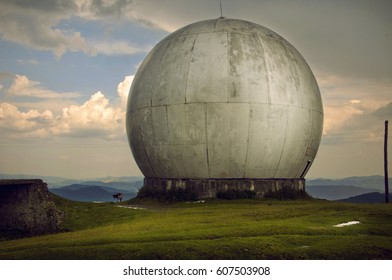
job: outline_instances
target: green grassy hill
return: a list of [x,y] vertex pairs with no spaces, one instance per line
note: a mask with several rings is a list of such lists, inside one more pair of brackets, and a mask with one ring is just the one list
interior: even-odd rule
[[[0,242],[0,259],[392,259],[392,205],[376,204],[354,204],[312,200],[281,201],[273,200],[242,200],[234,201],[208,200],[204,203],[160,203],[149,201],[134,200],[129,202],[145,209],[120,208],[119,204],[74,202],[56,197],[56,205],[64,212],[63,233]],[[339,228],[332,225],[359,220],[360,224]],[[122,206],[129,205],[123,202]]]

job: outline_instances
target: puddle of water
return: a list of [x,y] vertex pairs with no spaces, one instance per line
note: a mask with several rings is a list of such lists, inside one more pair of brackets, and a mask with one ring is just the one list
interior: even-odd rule
[[350,221],[350,222],[338,224],[333,226],[334,227],[342,227],[349,226],[357,224],[361,224],[360,223],[359,221]]

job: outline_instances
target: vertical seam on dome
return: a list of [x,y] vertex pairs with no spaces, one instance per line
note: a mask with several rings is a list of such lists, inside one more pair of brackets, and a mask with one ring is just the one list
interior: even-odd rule
[[271,105],[271,92],[270,77],[270,73],[265,54],[265,50],[262,42],[260,38],[257,33],[253,33],[256,39],[259,43],[262,49],[263,57],[264,57],[263,62],[264,65],[263,65],[267,71],[266,72],[267,81],[268,87],[268,95],[267,93],[268,104]]
[[185,83],[184,100],[185,104],[187,104],[187,96],[188,84],[189,74],[190,64],[193,57],[194,52],[193,52],[196,41],[198,37],[198,33],[197,32],[193,42],[192,47],[190,50],[189,58],[188,63],[187,71],[186,74]]
[[[157,80],[159,80],[156,78],[158,74],[156,70],[154,72],[154,81],[151,89],[150,98],[150,107],[153,107],[153,96],[155,92]],[[159,61],[161,61],[165,54],[165,53],[169,46],[171,42],[171,40],[169,40],[167,44],[159,58]]]
[[[286,118],[286,125],[285,134],[283,142],[283,144],[281,152],[277,166],[274,173],[273,178],[276,178],[276,174],[279,169],[279,168],[283,154],[283,153],[285,149],[285,145],[287,137],[288,123],[288,117],[289,117],[287,113]],[[289,107],[288,105],[287,107]]]
[[[148,155],[145,145],[146,142],[143,136],[143,133],[140,134],[140,135],[142,139],[143,150],[145,155],[146,155],[147,160],[149,167],[150,165],[151,170],[154,175],[154,177],[158,177],[157,176],[152,164],[151,164],[149,155]],[[152,110],[149,111],[151,111],[151,115],[152,115]],[[138,113],[139,116],[140,112],[140,110]],[[151,116],[151,121],[152,121],[152,117]]]
[[230,32],[226,31],[226,50],[227,72],[226,90],[227,94],[227,103],[230,103],[230,85],[229,87],[230,81],[230,58],[229,51],[230,53],[229,42],[229,33]]
[[[301,87],[302,87],[302,84],[299,78],[300,74],[299,76],[298,62],[295,57],[292,50],[286,45],[283,47],[282,48],[283,52],[284,52],[289,60],[290,69],[291,73],[291,78],[293,79],[293,83],[298,93],[301,93],[300,98],[300,102],[301,108],[304,108],[304,97],[303,95],[304,93]],[[296,63],[291,62],[293,61],[297,62]],[[294,71],[295,73],[297,75],[294,75]],[[298,80],[296,81],[295,79],[297,78]]]
[[250,131],[251,121],[253,114],[253,109],[251,103],[248,103],[249,109],[248,127],[247,141],[246,150],[245,161],[244,165],[244,169],[242,177],[245,178],[246,178],[247,170],[248,154],[249,152],[250,138]]
[[[166,110],[165,114],[166,112],[167,125],[167,129],[169,136],[170,137],[170,130],[169,125],[168,110],[168,105],[165,105],[165,112]],[[169,137],[169,141],[170,139]]]
[[168,160],[171,160],[173,164],[173,169],[175,170],[176,176],[177,177],[179,173],[176,165],[174,160],[173,149],[173,145],[171,139],[172,139],[170,129],[169,122],[168,105],[165,105],[166,113],[167,124],[167,128],[169,140],[169,146],[168,144],[170,151],[170,159]]
[[[303,169],[302,165],[305,161],[307,157],[307,154],[306,154],[310,144],[312,138],[313,132],[313,118],[312,116],[313,112],[309,110],[306,111],[309,113],[310,128],[308,132],[309,132],[309,135],[306,144],[306,148],[304,156],[302,159],[301,164],[299,164],[298,171],[297,169],[296,175],[301,175],[301,170]],[[310,167],[310,165],[308,169],[309,171]],[[306,175],[307,171],[305,174]]]
[[208,105],[209,104],[205,103],[205,124],[206,142],[206,153],[207,165],[208,177],[210,177],[210,167],[209,158],[208,141]]

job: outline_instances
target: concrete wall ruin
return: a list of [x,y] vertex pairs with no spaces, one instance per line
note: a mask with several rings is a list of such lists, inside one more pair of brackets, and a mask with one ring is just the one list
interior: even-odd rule
[[48,233],[53,233],[58,231],[58,226],[60,222],[60,213],[55,206],[53,199],[47,188],[47,184],[38,179],[33,179],[29,180],[0,180],[0,230],[13,231],[17,231],[24,234],[33,235]]

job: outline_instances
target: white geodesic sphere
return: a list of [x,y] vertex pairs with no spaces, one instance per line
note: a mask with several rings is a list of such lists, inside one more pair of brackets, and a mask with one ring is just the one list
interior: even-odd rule
[[153,178],[297,178],[305,176],[317,152],[321,139],[323,123],[323,113],[322,102],[317,83],[309,66],[297,50],[283,38],[272,31],[257,24],[237,19],[219,18],[194,23],[175,31],[156,45],[142,63],[134,78],[127,107],[127,133],[132,152],[140,169],[146,177]]

